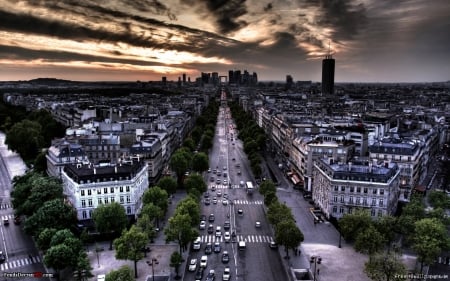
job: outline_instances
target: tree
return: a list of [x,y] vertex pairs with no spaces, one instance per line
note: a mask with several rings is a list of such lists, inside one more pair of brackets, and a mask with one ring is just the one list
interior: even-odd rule
[[278,198],[276,194],[276,192],[270,191],[266,193],[264,197],[264,203],[266,206],[270,206],[270,205],[278,200]]
[[47,151],[46,149],[42,151],[36,156],[36,157],[34,161],[34,171],[42,173],[46,173],[47,169],[47,162],[46,155]]
[[83,276],[82,272],[84,272],[85,277],[93,277],[92,273],[91,272],[92,268],[90,264],[90,261],[85,251],[80,251],[78,255],[76,256],[77,258],[77,262],[74,268],[79,278],[78,281],[82,281]]
[[438,191],[431,191],[428,196],[428,200],[433,207],[436,208],[449,209],[450,207],[450,198],[446,193]]
[[251,164],[251,168],[253,173],[256,178],[260,178],[262,173],[262,170],[260,164],[259,164],[253,163],[255,164]]
[[44,257],[44,261],[45,265],[54,269],[59,273],[61,270],[72,265],[73,256],[73,252],[68,245],[60,244],[49,248]]
[[176,191],[177,187],[177,183],[175,179],[171,177],[166,176],[159,180],[159,181],[157,184],[157,186],[161,187],[163,189],[169,194],[174,194]]
[[406,268],[400,260],[397,253],[393,252],[387,253],[378,253],[372,256],[369,260],[365,265],[364,271],[371,280],[376,281],[399,281],[404,280],[404,276],[406,275]]
[[422,272],[424,264],[428,264],[432,263],[441,252],[442,250],[446,250],[450,249],[450,240],[448,236],[447,230],[445,226],[442,222],[435,218],[427,218],[420,220],[415,223],[415,230],[413,238],[413,248],[416,252],[419,260],[421,264],[421,272]]
[[137,220],[137,226],[147,235],[147,239],[148,239],[153,242],[153,241],[156,236],[156,231],[151,219],[150,219],[149,215],[145,214],[141,214],[143,215]]
[[168,207],[168,193],[163,189],[157,186],[153,186],[145,191],[142,198],[143,205],[151,203],[160,208],[164,215],[167,211]]
[[192,197],[189,196],[179,202],[178,206],[176,208],[175,213],[178,214],[188,214],[190,218],[191,224],[193,227],[197,225],[198,225],[199,221],[200,213],[200,207],[198,202]]
[[398,231],[397,218],[389,215],[380,218],[374,222],[374,226],[383,237],[384,241],[388,244],[388,247],[390,247],[392,242],[393,242],[395,237],[396,231]]
[[170,160],[169,164],[171,168],[176,174],[179,187],[182,187],[184,174],[190,166],[190,157],[188,152],[184,150],[178,149],[178,150],[174,152]]
[[143,258],[144,256],[142,249],[144,248],[147,243],[147,235],[143,232],[137,226],[133,225],[128,231],[124,230],[121,236],[114,240],[114,246],[116,250],[116,259],[129,260],[134,261],[135,278],[138,278],[137,269],[137,262]]
[[356,210],[353,214],[345,214],[339,221],[339,225],[341,233],[345,240],[350,241],[354,241],[359,233],[365,229],[372,225],[372,220],[369,213],[365,210]]
[[62,184],[55,178],[40,176],[42,177],[33,177],[33,180],[29,183],[31,186],[31,190],[29,195],[25,202],[21,205],[20,213],[29,216],[33,214],[42,206],[42,202],[46,202],[55,199],[63,199],[63,191]]
[[[126,228],[128,221],[127,216],[125,210],[123,206],[116,202],[111,202],[113,203],[98,206],[94,211],[92,216],[97,229],[100,233],[115,234],[120,233]],[[113,238],[111,238],[110,243],[110,250],[112,250]]]
[[61,199],[53,199],[53,200],[45,202],[34,214],[27,218],[24,224],[24,229],[27,234],[34,236],[40,233],[43,229],[48,228],[54,228],[58,230],[66,228],[70,229],[76,222],[76,217],[75,210]]
[[55,228],[44,228],[39,234],[36,242],[40,250],[41,250],[45,253],[50,247],[50,245],[52,238],[57,231]]
[[275,226],[280,222],[288,220],[295,221],[290,209],[286,205],[281,203],[278,201],[274,201],[269,207],[267,214],[268,219],[271,224]]
[[191,217],[187,214],[182,214],[178,213],[171,217],[168,222],[168,226],[165,228],[164,233],[166,236],[166,242],[175,241],[179,244],[179,251],[181,255],[184,247],[185,248],[189,242],[194,240],[198,235],[198,231],[191,226]]
[[39,152],[42,147],[44,147],[44,139],[42,135],[42,126],[38,122],[25,119],[13,125],[7,132],[6,136],[5,143],[10,149],[19,153],[24,160],[30,160],[35,158]]
[[172,253],[170,260],[170,266],[174,268],[176,274],[175,278],[176,280],[180,279],[179,272],[179,268],[182,262],[182,257],[180,253],[176,251]]
[[189,194],[192,190],[197,190],[201,193],[206,192],[207,188],[207,186],[204,180],[201,175],[195,174],[190,174],[192,175],[188,176],[185,182],[185,186]]
[[165,214],[164,213],[161,209],[161,208],[157,206],[152,203],[148,203],[143,206],[141,213],[142,217],[143,215],[147,215],[148,216],[150,221],[152,222],[156,222],[156,227],[159,227],[159,220],[163,218]]
[[201,172],[208,170],[209,166],[209,160],[207,154],[203,152],[199,152],[199,153],[194,154],[192,162],[192,167],[194,171]]
[[280,222],[276,225],[275,232],[275,242],[285,247],[286,255],[289,258],[288,250],[298,247],[300,243],[304,241],[304,235],[292,220],[288,220]]
[[205,151],[209,150],[213,145],[213,139],[214,137],[209,134],[206,133],[210,131],[206,131],[202,139],[201,145],[201,149]]
[[264,197],[267,193],[271,192],[276,193],[276,187],[274,183],[270,180],[265,180],[267,181],[262,182],[259,187],[259,191]]
[[183,143],[183,147],[184,147],[188,148],[192,153],[195,149],[195,144],[192,138],[186,138]]
[[375,253],[382,249],[385,241],[383,236],[374,226],[370,225],[368,228],[364,229],[359,233],[357,234],[354,247],[356,251],[367,254],[369,254],[369,257]]
[[134,281],[135,279],[133,276],[133,274],[131,268],[128,266],[124,265],[118,269],[110,272],[106,275],[105,281]]
[[32,188],[31,182],[42,177],[40,173],[33,172],[29,172],[21,176],[15,176],[12,181],[13,187],[14,187],[11,192],[12,203],[15,209],[15,213],[18,215],[23,215],[23,206],[27,200],[31,192]]

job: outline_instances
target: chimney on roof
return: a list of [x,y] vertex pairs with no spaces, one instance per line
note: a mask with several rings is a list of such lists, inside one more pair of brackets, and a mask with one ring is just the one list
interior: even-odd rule
[[369,173],[373,173],[372,172],[373,165],[372,162],[370,162],[368,163],[369,169]]
[[95,176],[96,174],[96,168],[94,166],[93,172]]
[[116,174],[117,174],[117,170],[118,172],[117,167],[118,166],[115,166],[115,170],[114,168]]
[[348,162],[348,171],[351,171],[352,169],[352,162]]

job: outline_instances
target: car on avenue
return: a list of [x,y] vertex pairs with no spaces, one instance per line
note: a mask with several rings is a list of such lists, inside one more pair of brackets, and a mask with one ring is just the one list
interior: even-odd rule
[[231,271],[229,267],[227,267],[229,266],[225,267],[222,277],[222,280],[225,281],[229,281],[231,277]]
[[203,268],[207,267],[207,263],[208,257],[205,255],[203,255],[200,260],[200,267],[204,267]]
[[194,258],[190,260],[189,266],[188,270],[191,272],[192,272],[196,271],[197,267],[197,260],[198,259]]

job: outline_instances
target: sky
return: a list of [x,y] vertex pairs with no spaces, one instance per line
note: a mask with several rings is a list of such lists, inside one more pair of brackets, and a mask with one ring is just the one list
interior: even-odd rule
[[184,73],[193,80],[203,72],[217,72],[221,75],[228,75],[228,70],[244,70],[257,73],[260,81],[285,81],[287,75],[291,75],[295,81],[304,80],[321,81],[322,58],[330,52],[336,60],[335,82],[430,82],[450,80],[450,0],[280,0],[276,1],[256,0],[27,0],[0,0],[0,81],[26,80],[43,77],[85,81],[160,81],[163,75],[169,80],[177,80]]

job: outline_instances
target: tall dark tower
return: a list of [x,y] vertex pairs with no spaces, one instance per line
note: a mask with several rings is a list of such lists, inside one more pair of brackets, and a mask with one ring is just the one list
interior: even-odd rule
[[322,94],[330,94],[330,95],[334,94],[334,83],[335,65],[335,61],[332,57],[330,50],[329,51],[324,60],[322,62]]

